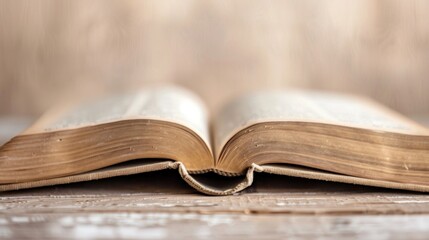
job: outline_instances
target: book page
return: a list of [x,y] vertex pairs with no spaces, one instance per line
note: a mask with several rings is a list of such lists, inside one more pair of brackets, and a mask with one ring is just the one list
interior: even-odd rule
[[184,126],[192,130],[204,140],[206,144],[210,147],[210,141],[208,127],[208,117],[206,108],[200,99],[192,93],[184,89],[177,87],[160,88],[148,89],[131,93],[100,97],[94,100],[78,103],[64,104],[45,114],[40,120],[23,134],[27,134],[56,131],[89,126],[124,120],[137,119],[148,119],[159,120],[176,123]]
[[353,96],[313,91],[289,90],[291,91],[275,91],[250,94],[228,104],[220,113],[215,121],[214,131],[215,149],[218,156],[223,147],[230,138],[239,131],[251,125],[264,122],[283,121],[292,121],[315,122],[362,128],[382,131],[412,134],[427,134],[427,129],[384,107],[367,99]]

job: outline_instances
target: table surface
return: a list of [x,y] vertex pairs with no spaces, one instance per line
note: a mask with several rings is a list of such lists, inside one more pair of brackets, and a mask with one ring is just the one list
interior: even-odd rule
[[[425,239],[429,238],[429,195],[418,193],[319,181],[258,173],[255,177],[254,185],[237,195],[217,197],[202,195],[187,185],[173,169],[165,171],[80,183],[11,192],[0,194],[0,238],[11,239],[97,238],[110,239],[124,238],[131,239],[176,239],[193,237],[218,239],[241,238],[255,239],[288,237],[298,239],[334,237],[340,239],[349,238],[378,239],[392,238]],[[209,178],[217,178],[213,174]]]

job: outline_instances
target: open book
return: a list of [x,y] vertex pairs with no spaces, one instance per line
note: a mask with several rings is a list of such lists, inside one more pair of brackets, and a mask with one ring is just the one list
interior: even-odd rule
[[[0,190],[4,191],[75,182],[168,169],[177,169],[185,181],[201,192],[214,195],[232,194],[244,189],[252,184],[254,172],[262,172],[306,178],[416,191],[429,192],[429,130],[371,101],[353,96],[311,91],[277,91],[256,93],[241,97],[229,103],[218,113],[210,118],[202,101],[191,92],[177,87],[167,87],[140,91],[132,94],[108,96],[87,102],[64,104],[47,113],[28,129],[0,147]],[[194,176],[207,172],[214,172],[227,177],[242,175],[242,181],[234,181],[228,186],[205,185]]]

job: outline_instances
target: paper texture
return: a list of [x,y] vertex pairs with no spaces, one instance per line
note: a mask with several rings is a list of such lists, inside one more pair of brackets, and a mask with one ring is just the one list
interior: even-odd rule
[[167,121],[180,124],[192,130],[204,140],[206,144],[210,147],[209,126],[207,110],[201,100],[192,93],[184,89],[177,87],[164,87],[139,91],[131,93],[104,97],[95,100],[82,102],[76,105],[65,104],[46,114],[26,132],[28,134],[42,132],[49,132],[82,127],[123,120],[136,119],[149,119]]
[[362,128],[380,131],[394,132],[412,134],[420,134],[428,130],[366,99],[356,97],[347,95],[331,94],[323,92],[305,91],[294,90],[296,91],[277,91],[258,93],[252,94],[239,99],[227,105],[220,113],[215,121],[214,134],[216,152],[218,156],[226,142],[235,134],[240,130],[253,124],[266,122],[281,121],[295,121],[323,123]]

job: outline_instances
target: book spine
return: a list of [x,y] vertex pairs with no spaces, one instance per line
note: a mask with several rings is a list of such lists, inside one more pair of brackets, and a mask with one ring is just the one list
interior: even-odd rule
[[223,189],[213,186],[209,186],[200,182],[193,177],[187,170],[184,164],[180,162],[174,162],[170,164],[170,168],[178,169],[180,175],[184,180],[186,182],[192,187],[198,191],[210,195],[218,196],[223,195],[230,195],[241,191],[247,188],[252,185],[254,177],[254,172],[261,172],[264,170],[259,166],[253,163],[248,169],[242,181],[241,180],[238,184],[231,188]]

